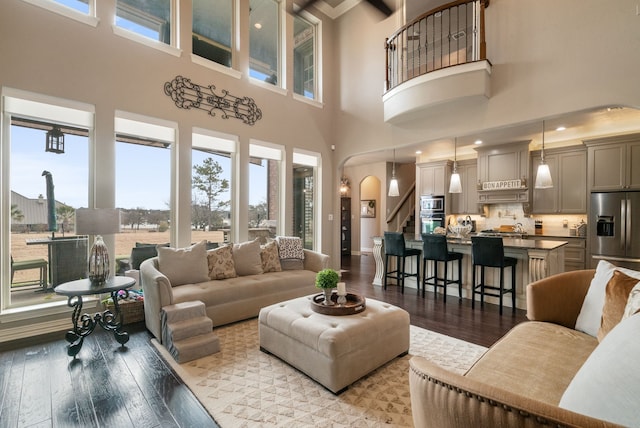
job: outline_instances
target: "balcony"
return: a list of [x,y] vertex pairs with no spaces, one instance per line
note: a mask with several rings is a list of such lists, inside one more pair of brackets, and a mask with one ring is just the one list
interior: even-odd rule
[[460,0],[445,5],[424,14],[400,29],[386,40],[386,73],[385,92],[383,99],[385,121],[393,123],[408,120],[417,112],[421,112],[446,103],[467,102],[473,99],[484,100],[490,98],[491,80],[491,64],[486,58],[486,47],[484,27],[484,11],[490,0]]

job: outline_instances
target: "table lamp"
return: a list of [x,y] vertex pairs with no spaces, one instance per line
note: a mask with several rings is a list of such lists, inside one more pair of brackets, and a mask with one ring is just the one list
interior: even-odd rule
[[113,208],[80,208],[75,210],[75,224],[76,234],[85,235],[95,235],[95,239],[89,253],[88,266],[88,277],[92,283],[103,283],[111,276],[110,263],[108,250],[103,240],[101,235],[108,234],[114,234],[120,232],[120,210]]

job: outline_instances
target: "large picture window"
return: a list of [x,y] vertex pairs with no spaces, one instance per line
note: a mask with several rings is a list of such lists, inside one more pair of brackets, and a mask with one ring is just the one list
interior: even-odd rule
[[50,104],[57,100],[24,99],[17,96],[4,96],[3,134],[1,152],[9,155],[3,159],[1,187],[3,195],[9,195],[8,204],[0,216],[3,224],[1,229],[2,265],[8,268],[2,270],[1,310],[60,303],[67,299],[53,294],[53,288],[60,283],[79,278],[86,274],[87,238],[75,236],[75,208],[88,207],[89,193],[89,152],[92,133],[93,113],[88,105],[85,111],[76,109],[61,100],[61,105]]
[[264,143],[251,143],[250,148],[250,160],[249,177],[250,181],[249,192],[249,214],[248,235],[250,240],[257,237],[266,238],[273,238],[279,233],[281,226],[280,222],[281,214],[281,178],[283,150],[281,146]]
[[232,67],[233,13],[233,0],[193,0],[192,21],[192,50],[193,54],[228,67]]
[[191,210],[192,238],[193,243],[203,240],[215,243],[231,241],[231,235],[233,228],[233,221],[231,197],[233,170],[233,159],[235,155],[236,142],[232,139],[215,135],[204,130],[201,130],[193,133],[192,152],[192,206]]
[[316,221],[320,214],[320,191],[319,187],[320,158],[320,154],[304,151],[299,149],[295,149],[293,155],[293,234],[301,238],[305,248],[313,250],[319,247],[316,238],[319,234],[320,230],[320,222]]
[[[175,139],[175,129],[161,124],[149,122],[120,111],[115,120],[116,144],[116,206],[121,211],[121,232],[115,235],[115,253],[117,258],[129,258],[134,248],[152,244],[169,244],[171,240],[171,147]],[[138,269],[137,263],[132,267]]]
[[273,0],[250,0],[250,27],[249,31],[250,35],[249,47],[250,59],[250,76],[255,79],[267,82],[276,86],[282,86],[281,82],[282,78],[280,70],[281,54],[281,36],[282,30],[281,23],[280,2]]

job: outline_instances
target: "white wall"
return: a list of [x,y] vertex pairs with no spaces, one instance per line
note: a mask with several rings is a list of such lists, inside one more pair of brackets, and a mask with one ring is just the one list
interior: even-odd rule
[[490,3],[486,11],[487,57],[492,64],[491,97],[485,101],[472,103],[463,102],[440,106],[401,126],[393,126],[382,123],[383,107],[381,99],[384,77],[384,39],[392,34],[397,28],[395,15],[381,22],[363,3],[337,20],[337,47],[339,79],[342,90],[336,121],[336,159],[339,164],[357,154],[406,145],[473,133],[600,106],[619,105],[640,108],[640,89],[635,71],[640,68],[640,29],[636,0],[618,0],[611,2],[596,0],[530,1],[503,0]]

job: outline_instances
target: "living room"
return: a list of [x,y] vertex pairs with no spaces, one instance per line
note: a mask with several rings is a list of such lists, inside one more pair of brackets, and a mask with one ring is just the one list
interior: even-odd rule
[[[379,194],[378,213],[387,213],[386,183],[390,180],[393,147],[430,146],[435,154],[424,153],[422,160],[455,156],[450,144],[442,151],[442,143],[460,135],[469,138],[483,132],[539,123],[544,119],[607,106],[640,107],[640,90],[631,71],[640,64],[635,52],[639,44],[636,2],[623,1],[610,5],[598,1],[524,4],[515,1],[493,2],[486,10],[487,55],[492,64],[491,95],[480,101],[459,101],[429,108],[402,122],[386,122],[383,102],[385,71],[384,40],[406,23],[402,12],[383,19],[364,2],[345,10],[321,6],[309,9],[308,21],[320,25],[315,89],[311,98],[295,90],[293,14],[281,12],[285,26],[276,85],[249,75],[250,68],[261,72],[251,59],[249,27],[254,28],[248,1],[239,1],[237,38],[232,38],[231,67],[192,56],[193,15],[190,2],[181,3],[173,18],[180,21],[166,41],[152,43],[115,25],[118,3],[132,4],[115,0],[89,1],[88,13],[59,12],[62,3],[54,0],[7,0],[0,7],[1,49],[0,78],[3,100],[2,145],[2,235],[0,336],[3,342],[49,332],[59,333],[69,327],[69,309],[63,304],[17,309],[11,305],[10,276],[10,179],[11,151],[10,118],[11,114],[90,129],[82,203],[89,207],[112,208],[118,199],[116,133],[146,137],[156,129],[155,139],[169,144],[167,197],[171,213],[170,243],[179,248],[194,242],[191,218],[193,140],[202,136],[234,146],[231,178],[231,242],[249,240],[250,171],[252,158],[278,153],[282,167],[278,190],[278,208],[275,214],[277,235],[293,234],[294,193],[292,170],[298,155],[319,158],[313,249],[331,256],[332,267],[340,270],[340,182],[346,162],[368,153],[383,152],[386,158],[369,172],[385,184]],[[232,115],[178,107],[164,88],[180,75],[205,88],[214,84],[216,93],[251,98],[261,113],[247,122]],[[382,215],[377,216],[377,234],[385,229]],[[116,236],[106,236],[107,247],[114,248]],[[638,130],[622,128],[620,135]],[[56,188],[62,194],[62,182]]]

